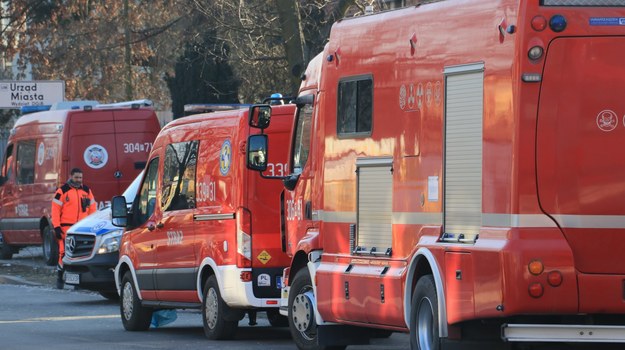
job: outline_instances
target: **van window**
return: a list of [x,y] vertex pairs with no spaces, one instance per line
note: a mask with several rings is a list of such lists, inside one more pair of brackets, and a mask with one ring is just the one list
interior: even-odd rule
[[195,183],[196,169],[198,145],[199,141],[190,141],[171,144],[167,146],[166,150],[163,175],[161,205],[164,211],[191,209],[196,207],[195,198]]
[[17,143],[17,167],[16,171],[17,181],[18,184],[30,184],[34,183],[35,165],[35,160],[36,140],[29,140],[27,141],[22,141]]
[[4,158],[4,162],[2,168],[2,174],[1,174],[5,179],[9,179],[11,175],[13,159],[13,145],[11,144],[7,146]]
[[311,104],[307,104],[298,109],[298,114],[295,138],[295,150],[293,156],[293,170],[295,174],[301,173],[307,161],[310,149],[312,113],[313,109]]
[[136,213],[134,216],[136,221],[134,224],[138,227],[147,221],[154,211],[156,200],[158,165],[158,158],[154,158],[149,162],[146,175],[141,185],[141,189],[139,192],[139,196]]
[[338,93],[337,130],[339,135],[362,133],[370,133],[372,129],[373,82],[371,77],[353,79],[339,82]]

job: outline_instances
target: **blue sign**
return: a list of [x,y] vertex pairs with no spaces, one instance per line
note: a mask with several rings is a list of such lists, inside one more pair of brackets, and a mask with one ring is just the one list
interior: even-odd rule
[[625,18],[621,17],[592,17],[594,18],[590,18],[589,22],[591,26],[625,26]]

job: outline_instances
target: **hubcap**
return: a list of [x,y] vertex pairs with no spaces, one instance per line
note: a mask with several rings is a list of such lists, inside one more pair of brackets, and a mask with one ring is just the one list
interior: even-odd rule
[[417,335],[417,340],[419,344],[419,349],[432,349],[433,347],[434,335],[433,318],[433,311],[431,301],[427,298],[422,298],[420,303],[418,312]]
[[216,292],[214,288],[210,288],[206,296],[205,307],[205,317],[207,325],[210,329],[214,329],[217,323],[218,317],[218,297]]
[[133,312],[133,288],[130,282],[127,282],[124,286],[122,293],[122,299],[123,315],[126,320],[130,320],[132,316]]
[[299,332],[301,332],[302,336],[307,339],[310,340],[314,339],[314,335],[310,332],[312,327],[314,314],[313,305],[311,301],[311,291],[306,291],[308,292],[303,292],[297,295],[294,299],[292,307],[292,317],[293,323]]

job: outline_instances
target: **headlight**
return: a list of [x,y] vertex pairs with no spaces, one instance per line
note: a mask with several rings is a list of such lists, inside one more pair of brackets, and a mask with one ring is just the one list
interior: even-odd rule
[[102,236],[101,242],[99,248],[98,246],[97,254],[103,254],[115,252],[119,250],[123,230],[117,230],[106,234]]

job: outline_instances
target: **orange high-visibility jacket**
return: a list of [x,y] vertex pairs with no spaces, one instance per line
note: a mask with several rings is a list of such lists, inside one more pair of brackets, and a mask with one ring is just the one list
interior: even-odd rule
[[52,204],[51,212],[52,214],[52,223],[54,227],[71,226],[83,218],[96,211],[96,203],[93,195],[90,189],[84,185],[78,189],[65,184],[57,189]]

